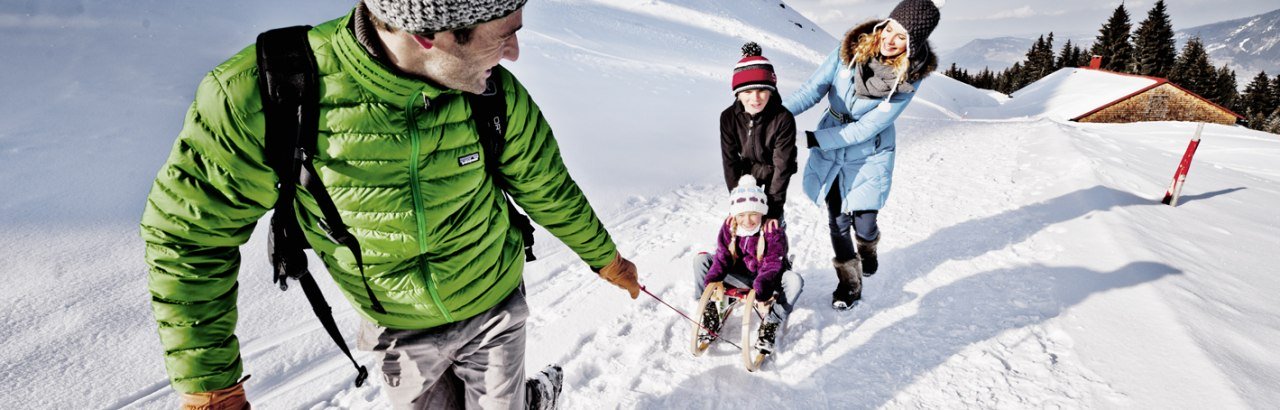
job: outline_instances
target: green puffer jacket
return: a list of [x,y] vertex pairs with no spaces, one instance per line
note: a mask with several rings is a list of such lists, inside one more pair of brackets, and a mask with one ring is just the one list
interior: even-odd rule
[[[390,328],[421,329],[469,318],[494,306],[519,286],[523,267],[523,246],[519,231],[509,225],[506,203],[485,170],[486,158],[463,165],[459,158],[483,152],[463,94],[396,74],[369,56],[348,27],[349,15],[314,28],[309,34],[321,74],[320,136],[315,164],[345,222],[360,242],[369,284],[388,314],[372,311],[351,251],[328,240],[318,226],[320,211],[306,191],[299,188],[299,223],[348,300],[370,321]],[[242,372],[235,329],[239,246],[247,242],[256,222],[272,207],[277,198],[276,175],[264,162],[264,121],[258,87],[255,48],[250,46],[217,67],[203,79],[169,159],[159,172],[147,200],[141,224],[149,269],[149,288],[172,386],[180,392],[210,391],[234,385]],[[533,220],[565,243],[593,268],[603,267],[616,256],[615,245],[564,165],[550,127],[522,85],[501,66],[493,71],[505,83],[508,123],[500,169],[510,183],[512,196]]]

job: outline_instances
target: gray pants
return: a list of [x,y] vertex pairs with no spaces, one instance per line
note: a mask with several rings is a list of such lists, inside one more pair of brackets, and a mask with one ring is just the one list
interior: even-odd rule
[[[775,307],[772,311],[771,318],[779,323],[784,323],[791,312],[795,303],[802,291],[804,282],[801,276],[793,271],[789,270],[782,273],[781,281],[781,292],[775,292]],[[705,289],[705,278],[713,263],[713,254],[699,254],[694,257],[693,268],[693,278],[696,290],[695,298],[700,298]],[[737,273],[731,273],[725,276],[725,287],[751,288],[755,278]]]
[[375,352],[383,376],[386,395],[394,409],[452,409],[456,408],[525,409],[525,374],[524,370],[525,336],[524,325],[529,313],[522,286],[496,306],[472,318],[449,324],[421,330],[403,330],[381,327],[367,321],[362,324],[357,344],[358,349]]

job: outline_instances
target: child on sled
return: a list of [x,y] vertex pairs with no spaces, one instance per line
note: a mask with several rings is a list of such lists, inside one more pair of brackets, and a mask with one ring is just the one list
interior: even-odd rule
[[[770,312],[763,318],[755,348],[767,352],[772,352],[777,331],[791,311],[803,287],[803,280],[797,273],[785,269],[788,248],[783,226],[767,231],[761,230],[763,216],[770,213],[765,190],[757,185],[754,177],[748,174],[741,177],[737,187],[732,190],[729,199],[730,223],[721,226],[717,241],[717,248],[714,254],[698,254],[694,261],[694,280],[699,297],[709,285],[721,283],[727,288],[741,288],[755,290],[755,301],[744,301],[755,304],[758,312]],[[721,326],[718,306],[708,306],[704,311],[702,326],[716,333]],[[708,304],[719,303],[711,300]]]

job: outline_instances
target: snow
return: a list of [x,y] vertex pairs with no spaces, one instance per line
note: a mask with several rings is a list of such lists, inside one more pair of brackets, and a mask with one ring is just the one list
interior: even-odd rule
[[1047,118],[1059,121],[1066,121],[1156,83],[1156,81],[1147,77],[1125,75],[1112,72],[1080,68],[1063,68],[1013,93],[1010,100],[993,110],[982,110],[974,115],[974,118]]
[[[881,272],[867,280],[863,303],[850,313],[827,308],[834,280],[824,209],[805,200],[797,175],[788,198],[788,232],[805,288],[776,356],[759,373],[744,372],[735,349],[722,342],[698,359],[687,353],[689,323],[647,296],[634,302],[590,272],[571,252],[540,230],[539,261],[528,266],[528,370],[559,362],[565,369],[565,408],[957,408],[1266,408],[1280,402],[1280,310],[1274,252],[1280,225],[1279,137],[1237,127],[1208,125],[1177,208],[1158,203],[1196,125],[1191,123],[1077,124],[1065,120],[1151,84],[1148,79],[1066,68],[1005,99],[934,74],[900,120],[894,192],[881,215]],[[68,1],[0,5],[0,54],[9,55],[0,84],[10,97],[0,100],[0,257],[2,315],[0,319],[0,395],[19,408],[172,408],[177,400],[166,379],[150,307],[137,224],[147,189],[171,146],[200,76],[269,27],[319,22],[345,12],[350,1],[298,2],[81,2]],[[691,309],[690,256],[710,248],[725,213],[716,139],[718,113],[732,101],[727,81],[742,42],[757,40],[777,67],[784,93],[800,84],[837,42],[798,14],[772,0],[566,0],[529,2],[519,62],[508,63],[546,111],[570,168],[650,292],[683,309]],[[270,283],[261,229],[243,249],[238,325],[251,400],[261,408],[384,408],[380,381],[355,389],[349,364],[332,345],[296,289],[283,294]],[[320,281],[349,340],[358,318],[329,281]],[[797,120],[802,129],[817,123],[816,109]],[[357,351],[357,359],[372,366],[372,355]]]

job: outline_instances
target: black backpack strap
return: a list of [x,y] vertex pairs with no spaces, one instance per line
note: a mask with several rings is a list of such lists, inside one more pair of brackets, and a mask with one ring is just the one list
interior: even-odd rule
[[533,252],[534,238],[534,230],[529,218],[518,210],[507,193],[510,187],[499,169],[501,154],[505,147],[505,133],[507,126],[505,93],[499,75],[495,72],[488,81],[486,91],[482,94],[466,94],[472,113],[472,119],[479,135],[485,154],[486,171],[500,190],[507,203],[509,219],[512,225],[521,231],[527,263],[537,259]]
[[[364,280],[364,274],[359,244],[347,230],[312,164],[318,132],[319,93],[317,64],[307,38],[310,26],[297,26],[267,31],[259,35],[257,41],[257,61],[259,68],[259,85],[266,122],[266,155],[268,164],[274,169],[279,181],[279,197],[274,207],[268,244],[270,259],[274,270],[273,281],[286,291],[288,278],[298,279],[313,310],[328,334],[357,369],[356,386],[360,387],[368,377],[368,370],[354,359],[313,276],[307,268],[307,259],[303,250],[309,246],[298,223],[294,207],[297,186],[300,182],[315,198],[323,213],[322,226],[332,240],[351,248]],[[385,314],[365,279],[365,287],[375,310]]]

